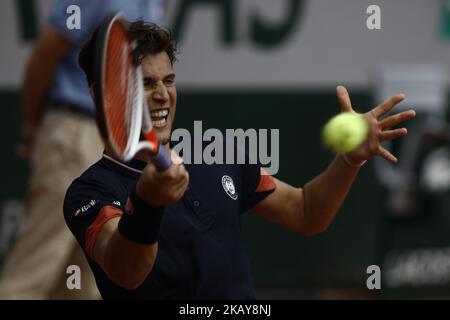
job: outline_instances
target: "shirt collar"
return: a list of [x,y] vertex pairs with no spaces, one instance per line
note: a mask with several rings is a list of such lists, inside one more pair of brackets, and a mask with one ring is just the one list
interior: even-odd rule
[[130,161],[125,163],[115,159],[107,154],[103,153],[103,159],[107,160],[108,162],[114,166],[130,172],[135,172],[133,173],[141,174],[146,165],[146,162],[140,161],[142,160],[133,159]]

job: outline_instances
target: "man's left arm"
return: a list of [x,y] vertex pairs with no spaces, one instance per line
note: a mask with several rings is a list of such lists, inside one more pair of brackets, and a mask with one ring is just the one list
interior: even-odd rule
[[344,200],[358,172],[358,168],[350,167],[339,154],[328,167],[326,170],[309,182],[302,188],[296,188],[286,183],[274,178],[276,189],[250,211],[284,227],[303,235],[314,235],[322,232],[326,229],[333,219]]
[[[396,105],[404,99],[404,95],[397,95],[387,100],[364,115],[369,125],[369,133],[365,142],[355,150],[346,154],[338,154],[326,170],[309,182],[302,188],[296,188],[277,179],[274,179],[276,189],[263,200],[251,209],[252,212],[284,227],[304,235],[312,235],[320,233],[326,230],[340,208],[348,193],[361,165],[366,161],[377,155],[392,163],[396,163],[397,159],[380,144],[384,141],[404,136],[408,133],[405,128],[391,130],[390,128],[414,117],[416,112],[410,110],[389,116],[381,120],[378,119],[388,112]],[[348,92],[344,87],[340,86],[336,90],[342,112],[353,112]]]

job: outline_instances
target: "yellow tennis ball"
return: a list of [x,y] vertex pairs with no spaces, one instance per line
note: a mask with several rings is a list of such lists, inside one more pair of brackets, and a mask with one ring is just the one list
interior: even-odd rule
[[368,124],[363,115],[351,112],[345,112],[333,117],[324,127],[322,132],[322,136],[325,146],[335,152],[349,152],[355,149],[365,141],[368,133]]

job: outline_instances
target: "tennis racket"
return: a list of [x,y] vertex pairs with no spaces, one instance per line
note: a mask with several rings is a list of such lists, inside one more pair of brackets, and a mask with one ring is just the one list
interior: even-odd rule
[[95,81],[94,85],[96,97],[96,119],[99,130],[104,140],[108,142],[111,147],[115,157],[124,162],[128,162],[141,150],[145,149],[151,155],[152,161],[159,171],[163,171],[170,167],[171,161],[166,151],[160,143],[153,128],[147,105],[145,101],[141,67],[132,54],[135,44],[130,41],[127,32],[129,24],[119,13],[106,19],[100,28],[96,44],[95,67]]

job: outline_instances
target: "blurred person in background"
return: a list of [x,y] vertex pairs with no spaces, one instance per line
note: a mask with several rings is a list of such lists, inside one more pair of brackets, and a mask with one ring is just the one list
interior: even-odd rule
[[[96,299],[100,297],[93,277],[81,250],[67,228],[61,213],[65,191],[73,180],[98,159],[102,151],[102,143],[95,124],[94,107],[84,75],[78,65],[78,55],[82,46],[89,38],[93,31],[108,14],[121,11],[127,19],[143,19],[161,24],[164,0],[145,0],[133,1],[111,0],[61,0],[56,2],[50,13],[46,24],[41,30],[27,63],[23,89],[23,115],[20,129],[22,140],[18,150],[20,155],[29,158],[31,165],[31,174],[28,187],[23,225],[15,245],[9,253],[0,277],[0,299]],[[68,290],[66,283],[68,275],[66,271],[69,265],[78,265],[81,271],[81,289]],[[70,15],[67,8],[72,5],[77,5],[80,9],[80,29],[69,29],[68,20]]]

